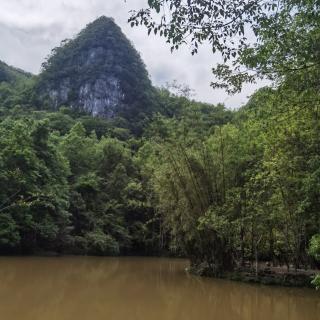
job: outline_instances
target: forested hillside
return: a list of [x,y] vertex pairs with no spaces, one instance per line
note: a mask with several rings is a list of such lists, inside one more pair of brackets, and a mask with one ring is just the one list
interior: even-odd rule
[[[143,155],[152,138],[164,139],[173,128],[174,122],[178,124],[183,118],[197,115],[199,123],[193,130],[196,136],[201,135],[203,130],[209,131],[212,123],[220,124],[225,123],[232,118],[232,113],[221,106],[215,107],[190,101],[186,98],[172,96],[166,89],[158,90],[159,109],[168,115],[157,114],[142,138],[138,138],[127,130],[105,120],[86,116],[80,116],[65,107],[56,112],[26,110],[22,107],[4,108],[1,120],[1,201],[1,245],[3,252],[30,253],[50,250],[71,253],[108,254],[131,253],[159,254],[168,250],[167,236],[164,230],[160,230],[162,218],[156,213],[149,182],[150,176],[144,174],[143,169],[148,155]],[[186,129],[181,121],[181,128],[177,134],[182,134]]]
[[0,82],[16,83],[20,81],[26,80],[26,79],[31,77],[31,74],[28,73],[16,68],[8,66],[7,64],[1,61],[0,62]]
[[[215,106],[191,100],[182,89],[174,94],[167,89],[151,87],[150,81],[140,59],[125,40],[126,47],[117,48],[117,55],[103,61],[106,75],[121,74],[121,83],[137,96],[126,95],[125,106],[120,103],[118,115],[110,117],[92,117],[92,111],[77,108],[76,96],[69,95],[67,100],[52,106],[47,98],[38,93],[40,89],[65,85],[65,77],[88,77],[87,81],[93,83],[97,80],[96,65],[89,74],[90,65],[80,64],[87,71],[83,75],[72,62],[75,52],[89,49],[91,42],[105,44],[100,31],[112,22],[103,19],[90,25],[75,39],[67,42],[49,57],[40,76],[33,78],[26,77],[18,85],[5,77],[0,86],[0,252],[24,254],[50,252],[99,255],[140,254],[152,255],[171,254],[190,258],[192,269],[200,274],[218,275],[248,266],[258,275],[261,262],[293,269],[318,267],[320,252],[320,137],[317,47],[309,61],[305,57],[305,48],[310,48],[306,31],[306,42],[293,48],[290,41],[285,49],[291,53],[292,65],[298,70],[285,72],[286,65],[281,65],[285,47],[271,41],[272,35],[263,33],[265,47],[261,46],[250,52],[255,58],[255,66],[263,73],[266,66],[274,67],[276,85],[259,89],[242,108],[232,111],[219,104]],[[310,8],[306,5],[292,27],[300,26],[302,17],[308,16],[309,30],[313,26],[317,36],[317,20],[308,15]],[[251,61],[247,48],[240,56],[243,63]],[[268,54],[271,43],[278,54],[272,57]],[[303,60],[307,68],[294,66]],[[288,40],[290,36],[283,29],[283,37]],[[77,90],[82,85],[72,81]],[[139,72],[125,67],[138,68]]]

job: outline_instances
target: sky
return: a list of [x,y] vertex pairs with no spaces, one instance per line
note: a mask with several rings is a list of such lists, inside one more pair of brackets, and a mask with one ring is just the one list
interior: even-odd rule
[[196,56],[192,56],[188,47],[184,47],[171,53],[170,48],[163,38],[147,35],[147,30],[143,28],[131,28],[127,21],[130,15],[129,11],[145,7],[148,0],[0,0],[0,60],[14,66],[35,74],[39,73],[42,63],[54,47],[58,46],[62,40],[73,37],[90,22],[103,15],[113,18],[140,53],[146,65],[153,83],[157,86],[163,86],[176,80],[180,84],[187,85],[194,90],[196,100],[212,103],[223,103],[230,108],[237,108],[246,102],[248,98],[261,84],[246,86],[240,94],[229,96],[222,90],[214,90],[209,86],[213,78],[211,70],[219,60],[218,56],[213,54],[208,45],[203,45]]

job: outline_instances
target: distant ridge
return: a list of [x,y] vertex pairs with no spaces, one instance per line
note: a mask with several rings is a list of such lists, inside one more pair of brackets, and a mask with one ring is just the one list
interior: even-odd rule
[[20,80],[24,80],[32,77],[32,74],[24,71],[18,68],[13,67],[0,60],[0,83],[2,82],[15,83]]

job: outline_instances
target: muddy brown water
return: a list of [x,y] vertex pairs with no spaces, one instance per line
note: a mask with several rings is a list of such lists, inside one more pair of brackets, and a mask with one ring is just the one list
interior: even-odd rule
[[0,259],[0,320],[147,320],[284,320],[320,320],[320,294],[310,289],[298,289],[252,285],[224,280],[194,277],[184,272],[188,264],[186,260],[154,258],[99,258],[95,257],[29,258],[1,258]]

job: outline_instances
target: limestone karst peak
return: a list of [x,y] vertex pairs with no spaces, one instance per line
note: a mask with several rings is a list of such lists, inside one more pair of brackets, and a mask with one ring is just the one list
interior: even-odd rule
[[85,112],[94,116],[109,118],[119,115],[129,118],[140,112],[145,112],[150,104],[149,93],[153,89],[145,66],[139,54],[112,18],[102,16],[86,26],[77,36],[70,40],[62,43],[60,47],[53,49],[52,53],[43,65],[43,69],[38,82],[38,90],[41,100],[45,99],[52,108],[56,109],[61,105],[69,106],[78,111]]

